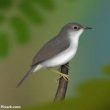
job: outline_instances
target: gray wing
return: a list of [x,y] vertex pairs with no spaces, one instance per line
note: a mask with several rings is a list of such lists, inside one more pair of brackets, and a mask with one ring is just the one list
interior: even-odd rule
[[39,51],[34,58],[32,64],[32,66],[36,65],[44,61],[53,57],[55,57],[53,56],[60,52],[69,47],[69,43],[70,45],[69,41],[66,36],[64,37],[61,36],[59,37],[60,36],[56,37],[46,43]]

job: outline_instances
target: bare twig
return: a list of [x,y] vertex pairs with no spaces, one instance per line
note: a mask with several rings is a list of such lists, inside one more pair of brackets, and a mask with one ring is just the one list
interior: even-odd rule
[[[55,96],[54,101],[63,100],[65,99],[66,91],[67,91],[68,81],[66,81],[62,76],[59,80],[59,83],[57,91]],[[66,64],[61,66],[60,68],[61,70],[60,69],[61,73],[67,74],[68,76],[69,67],[69,63]]]

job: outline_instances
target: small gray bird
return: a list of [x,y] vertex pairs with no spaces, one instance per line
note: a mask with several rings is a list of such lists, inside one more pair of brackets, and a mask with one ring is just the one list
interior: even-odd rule
[[35,56],[32,63],[30,68],[28,72],[25,75],[22,80],[18,83],[17,87],[18,87],[22,84],[25,79],[27,79],[30,74],[39,70],[42,68],[46,68],[57,67],[65,64],[71,60],[75,55],[78,47],[79,38],[81,34],[82,34],[84,30],[88,29],[92,29],[91,27],[87,27],[80,25],[82,24],[76,23],[69,23],[65,25],[58,34],[58,35],[46,43],[39,51]]

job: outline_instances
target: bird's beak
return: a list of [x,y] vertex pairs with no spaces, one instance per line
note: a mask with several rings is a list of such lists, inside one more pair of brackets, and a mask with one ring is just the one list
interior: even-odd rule
[[94,29],[91,27],[85,27],[83,28],[88,30],[89,29]]

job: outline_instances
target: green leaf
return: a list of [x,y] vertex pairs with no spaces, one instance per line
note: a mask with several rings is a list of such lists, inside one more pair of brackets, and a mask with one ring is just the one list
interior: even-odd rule
[[52,0],[34,0],[35,2],[41,6],[43,6],[41,7],[47,10],[51,10],[50,11],[54,9],[55,5],[54,7],[54,4]]
[[10,7],[11,7],[12,1],[13,0],[0,0],[0,9],[6,9]]
[[29,4],[25,2],[20,5],[20,9],[24,16],[32,22],[34,23],[41,24],[43,21],[42,15]]
[[5,19],[6,18],[2,15],[0,15],[0,23],[4,23],[3,22]]
[[30,38],[28,27],[28,25],[26,25],[25,20],[24,22],[21,18],[17,17],[13,17],[11,20],[11,23],[12,27],[16,34],[16,39],[20,44],[24,44],[28,42]]
[[0,58],[3,58],[7,56],[9,52],[9,44],[8,37],[4,32],[0,32]]

